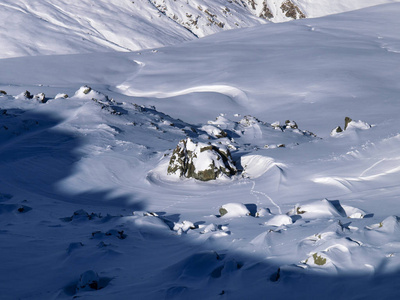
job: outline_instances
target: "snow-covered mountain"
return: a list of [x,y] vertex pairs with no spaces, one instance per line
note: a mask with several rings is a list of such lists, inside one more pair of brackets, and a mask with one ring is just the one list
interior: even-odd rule
[[[109,51],[110,43],[87,34],[88,27],[94,35],[96,22],[68,17],[56,26],[42,15],[40,21],[29,13],[36,2],[36,11],[45,11],[50,6],[39,8],[39,2],[27,1],[17,11],[30,20],[30,26],[20,29],[21,23],[6,23],[9,38],[13,36],[17,53],[31,43],[33,50],[24,57],[0,59],[0,298],[5,299],[212,299],[394,299],[398,296],[400,271],[400,134],[399,119],[400,3],[395,3],[314,19],[306,19],[228,31],[176,45],[132,52]],[[68,51],[80,54],[31,56],[39,53],[41,34],[66,42],[62,45],[51,39],[40,49],[51,48],[56,53],[69,44]],[[176,37],[191,39],[193,34],[175,22]],[[58,25],[76,21],[76,37],[70,34],[70,26],[59,32]],[[42,31],[25,33],[41,23]],[[106,1],[91,4],[106,6]],[[86,35],[92,38],[80,43]]]
[[299,0],[163,0],[100,0],[96,1],[36,0],[3,0],[0,4],[0,58],[34,55],[64,54],[112,51],[131,51],[175,44],[225,30],[249,27],[264,23],[268,21],[279,22],[308,17],[315,17],[352,10],[381,3],[396,2],[396,0],[359,0],[355,1],[339,0],[335,1]]

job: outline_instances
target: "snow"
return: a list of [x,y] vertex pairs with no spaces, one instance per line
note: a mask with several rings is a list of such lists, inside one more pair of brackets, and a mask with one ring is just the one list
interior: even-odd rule
[[[180,0],[138,0],[134,1],[118,0],[79,1],[75,3],[64,0],[3,0],[0,4],[0,28],[2,32],[0,43],[2,47],[0,58],[20,57],[27,56],[118,51],[129,52],[177,44],[223,31],[254,26],[261,24],[267,24],[269,20],[273,22],[283,22],[292,20],[281,7],[286,0],[245,0],[241,1],[211,0],[184,1]],[[398,2],[398,0],[339,0],[335,1],[307,0],[289,0],[307,17],[311,18],[349,11],[380,4]],[[269,9],[270,15],[264,13],[265,9]]]
[[292,224],[293,222],[291,218],[289,216],[285,215],[276,215],[266,222],[265,221],[265,225],[279,226]]
[[[227,31],[196,40],[183,28],[148,22],[137,25],[152,12],[145,10],[139,19],[136,11],[125,10],[129,2],[82,2],[70,5],[89,19],[61,18],[63,1],[54,2],[52,8],[35,1],[2,1],[3,13],[15,13],[19,22],[0,21],[9,29],[2,37],[11,43],[1,41],[3,57],[0,61],[0,99],[0,266],[0,288],[3,299],[69,299],[73,297],[104,299],[221,299],[240,299],[270,297],[276,299],[323,297],[329,299],[391,299],[397,296],[400,265],[399,215],[400,135],[398,124],[400,71],[397,66],[400,44],[396,29],[400,28],[399,3],[381,5],[342,14]],[[227,178],[204,182],[166,174],[172,151],[183,140],[188,140],[189,149],[213,146],[230,150],[238,172]],[[97,25],[94,16],[102,15],[105,22],[117,14],[120,18],[105,42],[97,43],[98,38],[81,41],[89,23],[106,32],[106,25]],[[130,44],[125,23],[130,13],[137,17],[131,24],[135,30],[154,33],[143,38],[147,46]],[[335,6],[322,0],[318,11],[308,10],[311,16],[361,7],[361,1]],[[331,129],[342,125],[345,117],[353,118],[344,131],[331,136]],[[22,14],[31,25],[20,30]],[[40,47],[40,37],[47,38],[49,47]],[[159,30],[171,33],[171,39],[164,39]],[[69,35],[70,22],[75,24],[75,35]],[[307,6],[311,10],[311,1],[296,2]],[[145,2],[135,1],[143,9]],[[161,48],[144,50],[155,45]]]
[[221,217],[226,218],[230,218],[241,217],[250,215],[250,212],[243,203],[228,203],[223,205],[222,205],[219,211],[220,211]]

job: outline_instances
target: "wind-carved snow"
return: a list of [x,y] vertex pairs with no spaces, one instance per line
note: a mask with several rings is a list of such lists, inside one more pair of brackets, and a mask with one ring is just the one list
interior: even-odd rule
[[[70,298],[75,297],[161,299],[261,298],[264,294],[272,298],[308,298],[321,295],[328,299],[393,298],[398,294],[397,284],[400,265],[399,212],[399,156],[400,136],[398,122],[399,75],[394,67],[398,54],[381,48],[383,40],[394,50],[399,41],[393,29],[399,27],[399,6],[395,4],[324,18],[228,32],[178,46],[133,53],[100,53],[51,57],[30,57],[0,60],[0,182],[1,260],[0,285],[3,298]],[[227,178],[220,177],[206,182],[167,174],[172,153],[180,141],[190,139],[194,144],[229,149],[238,172]],[[342,126],[346,115],[357,120],[337,136],[330,136],[333,127]],[[232,88],[211,90],[211,86]],[[117,88],[122,82],[127,92]]]

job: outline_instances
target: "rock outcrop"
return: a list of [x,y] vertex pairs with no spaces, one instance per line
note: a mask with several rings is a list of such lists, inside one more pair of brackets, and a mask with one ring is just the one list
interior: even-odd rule
[[370,128],[373,127],[369,124],[360,120],[359,121],[355,121],[353,120],[349,117],[345,117],[345,122],[344,129],[343,129],[339,126],[338,126],[331,131],[331,136],[336,136],[341,134],[345,132],[345,131],[358,130],[365,130]]
[[189,137],[185,140],[181,140],[173,152],[169,164],[167,171],[169,175],[176,174],[181,177],[192,178],[203,181],[214,180],[222,176],[231,176],[237,173],[237,170],[232,160],[230,152],[227,148],[217,147],[218,146],[202,143],[195,143]]

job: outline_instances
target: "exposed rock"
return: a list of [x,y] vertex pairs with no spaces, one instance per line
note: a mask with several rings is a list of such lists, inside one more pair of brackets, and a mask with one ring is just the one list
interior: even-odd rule
[[20,213],[24,213],[28,212],[32,210],[32,208],[27,206],[22,205],[16,210]]
[[24,93],[24,97],[28,99],[32,99],[33,97],[30,92],[26,90]]
[[223,175],[230,176],[236,174],[237,170],[232,160],[229,149],[220,148],[216,146],[203,143],[195,143],[189,137],[185,140],[181,140],[173,152],[169,164],[167,172],[170,174],[178,174],[180,177],[193,178],[203,181],[213,180]]
[[286,120],[285,122],[286,128],[298,129],[298,126],[296,122],[294,121]]
[[298,6],[294,5],[290,0],[286,0],[286,1],[282,3],[281,7],[280,7],[285,16],[294,19],[299,19],[306,18],[305,14],[300,10]]
[[96,218],[102,218],[102,216],[98,214],[92,213],[89,215],[85,210],[82,209],[75,211],[71,217],[67,217],[61,218],[59,219],[65,222],[70,222],[74,220],[82,220],[80,221],[88,220],[92,220]]
[[338,126],[331,131],[331,135],[335,135],[335,134],[343,132],[342,128],[339,126]]
[[317,252],[316,254],[315,252],[312,256],[314,260],[314,263],[317,265],[321,266],[325,264],[326,264],[327,260],[327,259],[321,256],[318,256]]
[[342,128],[339,126],[335,128],[331,131],[331,136],[335,136],[339,134],[343,133],[346,131],[357,129],[365,130],[370,128],[373,127],[369,124],[360,120],[359,121],[355,121],[353,120],[349,117],[345,117],[345,123],[343,131]]
[[352,122],[352,119],[348,117],[345,117],[345,123],[344,130],[346,130],[350,122]]
[[273,18],[273,14],[272,13],[268,7],[266,2],[263,2],[263,6],[262,10],[259,15],[259,17],[266,19],[270,19]]
[[87,86],[84,86],[84,89],[82,90],[83,94],[87,94],[92,90],[91,87]]
[[255,117],[249,115],[245,115],[238,123],[244,126],[249,127],[258,124],[264,124],[260,120]]

